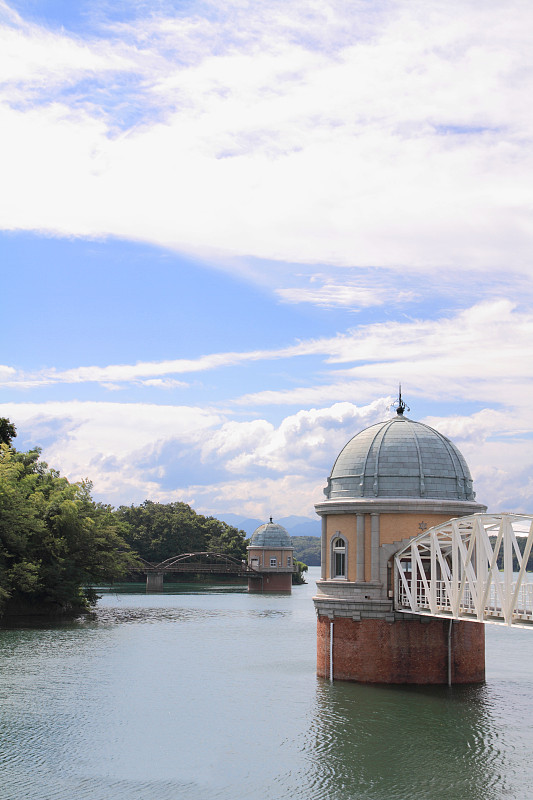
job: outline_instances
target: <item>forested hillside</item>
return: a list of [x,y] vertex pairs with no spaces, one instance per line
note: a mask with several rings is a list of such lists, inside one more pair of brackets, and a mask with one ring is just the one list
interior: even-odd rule
[[248,543],[245,532],[212,517],[207,517],[197,514],[187,503],[177,502],[162,504],[147,500],[139,506],[121,506],[114,513],[118,523],[122,525],[126,542],[145,560],[158,563],[178,554],[204,551],[221,552],[243,560],[247,554],[246,547]]
[[291,541],[295,549],[294,554],[294,559],[301,561],[309,566],[319,566],[321,562],[321,539],[314,536],[292,536]]

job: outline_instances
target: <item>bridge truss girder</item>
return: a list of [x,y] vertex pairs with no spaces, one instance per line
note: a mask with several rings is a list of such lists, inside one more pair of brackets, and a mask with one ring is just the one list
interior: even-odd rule
[[149,562],[144,559],[139,559],[143,564],[143,572],[148,573],[155,573],[159,574],[177,572],[204,572],[218,574],[226,573],[252,577],[260,577],[259,573],[245,562],[233,556],[223,553],[208,551],[184,553],[171,557],[160,563]]
[[[395,609],[400,612],[452,619],[465,619],[487,623],[506,624],[510,626],[529,627],[533,626],[533,584],[527,580],[526,566],[533,544],[533,515],[505,514],[477,514],[453,519],[432,528],[414,538],[394,555],[394,595]],[[517,536],[526,537],[524,552],[520,552]],[[513,554],[518,562],[518,573],[513,572]],[[497,564],[500,553],[503,558],[503,570],[499,570]]]

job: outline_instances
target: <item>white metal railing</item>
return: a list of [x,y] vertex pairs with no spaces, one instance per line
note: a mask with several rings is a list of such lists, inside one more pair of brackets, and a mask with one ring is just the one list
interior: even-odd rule
[[[527,563],[533,544],[533,515],[487,515],[479,514],[452,520],[429,530],[414,538],[395,555],[395,607],[398,611],[435,616],[471,619],[481,622],[502,622],[508,625],[533,626],[533,583],[526,572]],[[525,539],[523,550],[518,545],[517,536]],[[503,561],[503,570],[498,569],[498,560]],[[517,564],[519,572],[512,572]]]
[[[528,619],[533,622],[533,583],[523,583],[519,588],[516,605],[514,613],[521,618]],[[452,605],[451,598],[447,591],[445,581],[435,580],[436,609],[447,616],[451,614]],[[498,601],[496,588],[491,585],[486,605],[486,616],[504,618],[504,609]],[[417,580],[415,603],[419,610],[431,610],[430,600],[422,580]],[[475,616],[476,610],[471,591],[466,585],[463,598],[459,606],[460,613],[465,615],[470,614]],[[403,585],[398,590],[398,602],[402,610],[411,610],[409,598]],[[515,591],[517,585],[515,581],[511,586],[511,591]]]

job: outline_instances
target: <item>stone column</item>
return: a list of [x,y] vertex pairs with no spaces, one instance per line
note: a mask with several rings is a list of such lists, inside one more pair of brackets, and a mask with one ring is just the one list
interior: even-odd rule
[[322,524],[321,533],[321,579],[326,581],[327,577],[326,572],[327,548],[327,518],[324,514],[321,518],[321,526]]
[[356,580],[364,582],[365,578],[365,518],[364,514],[357,514],[357,534],[356,557]]
[[379,547],[380,543],[379,520],[379,513],[371,513],[371,581],[379,581]]

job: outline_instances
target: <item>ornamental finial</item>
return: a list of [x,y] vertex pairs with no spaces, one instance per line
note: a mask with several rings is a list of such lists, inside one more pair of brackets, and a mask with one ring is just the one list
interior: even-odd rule
[[396,405],[396,411],[398,416],[403,416],[404,410],[410,411],[410,409],[402,399],[401,388],[401,382],[399,385],[399,395],[398,399],[393,406]]

